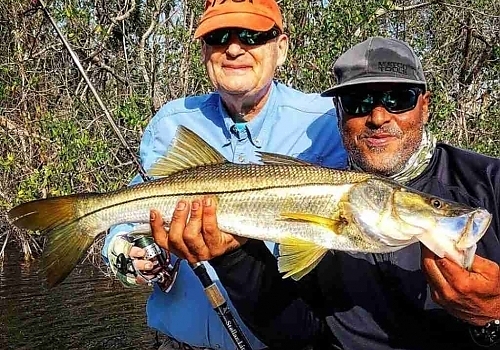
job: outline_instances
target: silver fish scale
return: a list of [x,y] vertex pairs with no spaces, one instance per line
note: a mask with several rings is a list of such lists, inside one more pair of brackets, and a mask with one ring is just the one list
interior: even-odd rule
[[309,166],[268,165],[246,164],[240,165],[228,163],[209,166],[203,166],[178,172],[162,179],[138,186],[166,188],[164,182],[169,184],[168,189],[169,193],[206,193],[252,190],[263,188],[294,186],[313,184],[343,184],[361,182],[371,177],[367,174],[352,172],[340,171],[332,169]]
[[[313,215],[319,217],[334,219],[337,215],[339,208],[339,202],[353,185],[324,185],[324,184],[267,188],[258,190],[231,192],[220,192],[215,194],[218,208],[218,223],[221,230],[246,237],[281,243],[285,237],[293,237],[312,242],[329,249],[338,249],[348,251],[380,251],[379,244],[357,230],[347,227],[344,231],[337,234],[333,233],[330,227],[307,221],[290,220],[286,215],[290,214]],[[149,197],[112,206],[89,217],[94,223],[99,222],[103,230],[118,223],[133,222],[148,222],[150,209],[155,208],[163,213],[164,219],[168,220],[178,200],[182,198],[189,200],[199,198],[199,194],[187,195],[180,194]]]
[[166,177],[111,192],[98,195],[82,202],[81,212],[87,214],[98,211],[106,207],[120,205],[126,202],[136,202],[140,199],[155,197],[177,195],[200,195],[212,193],[219,193],[281,187],[297,186],[313,184],[326,184],[339,185],[364,181],[372,176],[363,173],[340,171],[332,169],[309,166],[267,165],[247,164],[239,165],[231,163],[197,167],[178,172]]
[[340,199],[353,183],[364,181],[371,176],[361,173],[340,171],[312,166],[266,165],[249,164],[244,166],[228,163],[194,168],[178,172],[163,178],[116,191],[94,196],[82,202],[81,213],[88,213],[81,225],[97,227],[103,232],[113,225],[121,223],[145,223],[149,221],[149,212],[153,207],[163,213],[164,219],[169,219],[179,199],[183,198],[189,200],[208,194],[216,195],[218,203],[218,220],[223,230],[243,236],[279,242],[288,235],[309,240],[331,249],[341,244],[346,251],[350,241],[341,236],[335,238],[330,228],[309,222],[299,222],[292,220],[284,220],[282,215],[288,213],[310,214],[332,219],[338,210],[338,203]]
[[338,204],[346,199],[346,195],[354,185],[348,184],[345,185],[314,185],[295,187],[276,188],[242,193],[230,193],[219,196],[218,211],[218,223],[222,230],[246,237],[281,243],[284,238],[293,237],[314,243],[329,249],[347,251],[386,252],[393,249],[385,245],[360,231],[357,226],[351,222],[338,232],[333,232],[331,227],[324,226],[312,221],[299,221],[287,219],[287,214],[299,214],[306,219],[307,215],[329,219],[333,222],[338,218],[339,211],[343,214],[343,207]]

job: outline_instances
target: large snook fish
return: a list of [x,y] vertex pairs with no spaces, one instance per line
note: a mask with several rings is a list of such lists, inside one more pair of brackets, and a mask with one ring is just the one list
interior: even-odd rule
[[234,164],[227,161],[215,150],[190,130],[180,127],[168,153],[150,169],[149,174],[163,178],[107,193],[88,193],[43,199],[21,204],[7,214],[14,225],[31,230],[39,230],[48,235],[43,260],[49,286],[57,285],[69,274],[98,235],[118,223],[149,223],[149,209],[156,208],[169,217],[179,199],[192,199],[207,195],[213,195],[218,205],[218,222],[221,230],[240,236],[280,243],[279,270],[296,279],[300,279],[315,267],[328,250],[381,253],[398,250],[419,240],[440,257],[446,256],[467,269],[471,266],[477,243],[490,223],[491,215],[484,209],[475,209],[418,192],[386,179],[363,173],[335,170],[314,165],[289,157],[261,152],[262,164]]

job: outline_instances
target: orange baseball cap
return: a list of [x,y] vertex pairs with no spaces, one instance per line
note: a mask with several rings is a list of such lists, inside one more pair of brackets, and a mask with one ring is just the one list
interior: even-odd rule
[[199,38],[212,31],[223,28],[235,27],[259,31],[265,31],[269,30],[275,25],[283,32],[283,22],[281,12],[275,0],[207,0],[205,3],[205,10],[200,20],[198,27],[195,32],[194,37]]

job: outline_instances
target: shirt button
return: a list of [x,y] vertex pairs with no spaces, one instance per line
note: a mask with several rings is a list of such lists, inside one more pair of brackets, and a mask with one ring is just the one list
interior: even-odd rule
[[256,139],[255,141],[255,145],[260,146],[261,142],[259,139]]
[[245,162],[245,156],[242,154],[241,153],[238,157],[238,161],[241,163]]

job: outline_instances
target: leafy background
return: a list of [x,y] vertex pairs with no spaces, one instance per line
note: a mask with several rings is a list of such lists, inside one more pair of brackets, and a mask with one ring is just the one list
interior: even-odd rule
[[[373,0],[301,1],[281,0],[286,29],[292,40],[286,65],[280,68],[277,76],[280,81],[307,92],[320,92],[333,84],[332,66],[336,58],[348,48],[370,36],[379,35],[406,40],[421,57],[432,94],[431,128],[441,140],[496,157],[500,155],[500,2],[496,0],[411,0],[405,1]],[[8,226],[5,213],[11,206],[27,200],[82,191],[108,191],[124,186],[137,170],[115,135],[105,116],[47,18],[41,10],[35,11],[37,1],[2,0],[0,6],[0,157],[0,256],[9,240],[19,245],[28,258],[39,249],[33,237]],[[204,1],[180,0],[53,0],[46,3],[51,15],[72,46],[95,87],[131,147],[136,151],[144,127],[163,103],[183,96],[209,92],[211,88],[200,58],[199,43],[191,39]]]

